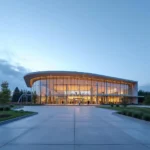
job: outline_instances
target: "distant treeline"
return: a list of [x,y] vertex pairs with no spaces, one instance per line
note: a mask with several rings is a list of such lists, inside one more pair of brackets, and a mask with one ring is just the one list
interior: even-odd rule
[[[23,93],[31,94],[31,92],[29,91],[21,90],[20,91],[18,87],[16,87],[13,93],[12,100],[12,102],[18,102],[18,101],[20,97]],[[22,97],[22,101],[25,101],[28,100],[26,101],[31,102],[31,96],[27,96],[27,100],[26,97]]]
[[150,92],[148,91],[139,90],[138,92],[138,96],[144,96],[144,98],[137,98],[139,99],[139,103],[144,103],[142,104],[150,105]]

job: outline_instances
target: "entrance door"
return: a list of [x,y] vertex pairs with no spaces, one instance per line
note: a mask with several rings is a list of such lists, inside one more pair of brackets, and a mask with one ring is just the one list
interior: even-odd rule
[[78,103],[82,104],[83,102],[83,98],[74,98],[74,104],[80,104]]

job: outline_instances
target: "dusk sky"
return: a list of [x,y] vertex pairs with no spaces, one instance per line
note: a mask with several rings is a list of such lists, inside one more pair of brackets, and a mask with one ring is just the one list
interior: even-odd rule
[[25,74],[32,71],[55,70],[77,71],[93,73],[128,79],[139,81],[139,89],[150,90],[150,0],[1,0],[0,3],[0,82],[7,79],[12,89],[17,86],[21,88],[26,88],[23,78]]

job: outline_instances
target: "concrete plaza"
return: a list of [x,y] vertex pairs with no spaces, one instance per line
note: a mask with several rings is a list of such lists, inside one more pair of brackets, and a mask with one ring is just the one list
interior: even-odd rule
[[0,150],[50,150],[48,149],[57,150],[135,150],[150,150],[150,123],[141,120],[135,119],[129,117],[118,115],[113,113],[113,111],[99,108],[95,108],[94,106],[31,106],[27,106],[23,109],[39,112],[39,114],[31,117],[20,120],[7,124],[0,126]]

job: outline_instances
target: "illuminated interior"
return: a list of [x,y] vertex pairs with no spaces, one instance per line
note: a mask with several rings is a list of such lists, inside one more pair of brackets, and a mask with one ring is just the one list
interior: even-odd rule
[[116,103],[120,103],[121,101],[121,97],[124,96],[130,98],[132,101],[132,98],[134,87],[133,83],[121,80],[110,79],[96,78],[89,77],[75,76],[46,76],[42,77],[43,76],[36,78],[32,78],[32,80],[30,80],[30,84],[32,84],[32,92],[37,94],[37,103],[50,104],[78,104],[79,102],[82,104],[108,104],[111,102]]

